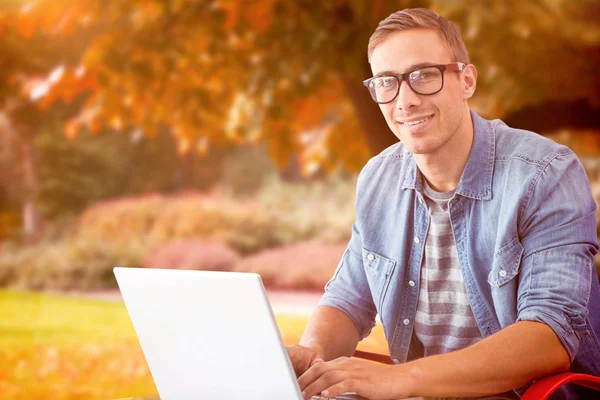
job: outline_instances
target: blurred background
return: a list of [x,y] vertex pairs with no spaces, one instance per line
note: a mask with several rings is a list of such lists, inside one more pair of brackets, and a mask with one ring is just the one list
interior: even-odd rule
[[[0,0],[0,392],[2,398],[105,399],[157,393],[112,274],[114,265],[257,272],[263,276],[285,343],[297,343],[312,310],[343,253],[354,217],[354,188],[358,172],[368,159],[396,141],[361,81],[371,76],[366,54],[367,41],[381,19],[404,7],[430,7],[458,25],[479,73],[478,90],[470,106],[487,119],[500,118],[513,127],[532,130],[573,148],[585,166],[595,198],[600,201],[600,1],[587,0],[474,1],[460,0],[253,0],[40,0],[36,1]],[[381,326],[359,346],[365,350],[388,352]]]

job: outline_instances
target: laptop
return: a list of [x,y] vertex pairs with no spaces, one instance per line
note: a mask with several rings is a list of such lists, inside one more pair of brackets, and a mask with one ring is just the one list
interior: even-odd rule
[[[159,394],[162,400],[210,399],[229,400],[255,399],[274,400],[302,400],[300,389],[259,274],[247,273],[133,268],[116,267],[114,271],[125,304]],[[338,399],[364,399],[352,393],[336,397]]]

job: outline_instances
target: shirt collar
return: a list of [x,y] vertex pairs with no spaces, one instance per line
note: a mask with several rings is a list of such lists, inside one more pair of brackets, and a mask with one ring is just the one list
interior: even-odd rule
[[[479,200],[490,200],[492,197],[492,181],[495,153],[495,133],[490,122],[482,118],[472,110],[470,110],[474,129],[474,137],[470,155],[456,190],[457,194],[467,197]],[[408,158],[408,167],[404,182],[402,186],[403,189],[415,189],[421,193],[423,189],[422,179],[411,152],[407,152]]]

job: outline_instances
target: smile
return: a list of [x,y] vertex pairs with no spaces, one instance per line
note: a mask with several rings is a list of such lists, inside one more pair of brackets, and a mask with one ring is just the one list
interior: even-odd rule
[[433,116],[428,116],[417,120],[407,121],[403,122],[399,121],[399,124],[409,126],[413,126],[421,124],[431,119],[432,117]]

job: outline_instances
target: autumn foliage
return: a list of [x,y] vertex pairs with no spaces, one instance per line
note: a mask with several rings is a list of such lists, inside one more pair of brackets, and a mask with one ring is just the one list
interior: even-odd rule
[[[25,76],[13,73],[7,79],[20,85],[23,93],[44,109],[57,102],[80,101],[77,113],[64,123],[66,136],[74,138],[82,128],[98,133],[110,130],[153,137],[158,131],[169,131],[182,154],[193,150],[203,154],[213,146],[267,142],[274,162],[285,168],[296,154],[305,175],[322,168],[330,172],[341,165],[357,171],[370,156],[395,140],[361,82],[372,74],[366,61],[366,42],[380,20],[404,7],[429,7],[452,20],[460,28],[474,64],[479,68],[478,94],[469,105],[488,118],[509,116],[521,109],[559,101],[567,105],[580,100],[590,116],[600,106],[598,62],[600,41],[600,28],[593,16],[600,12],[597,2],[558,2],[551,0],[486,2],[427,0],[378,1],[340,0],[320,2],[271,0],[128,0],[122,1],[30,0],[5,8],[0,15],[0,36],[16,35],[27,41],[42,37],[55,44],[73,37],[80,38],[54,68],[44,74]],[[589,120],[589,115],[574,122],[558,116],[550,127],[555,129]]]
[[[138,131],[152,138],[159,129],[167,129],[176,139],[180,153],[191,151],[206,152],[210,146],[232,143],[241,145],[267,140],[271,157],[281,168],[286,166],[292,154],[301,154],[299,159],[307,173],[320,166],[333,171],[341,162],[357,170],[368,156],[350,105],[343,97],[343,87],[334,73],[320,78],[317,87],[311,76],[316,71],[302,70],[298,64],[273,59],[273,55],[282,51],[294,51],[294,43],[264,43],[260,35],[278,24],[286,24],[290,21],[275,21],[274,10],[277,1],[252,2],[220,1],[128,1],[116,6],[104,1],[79,2],[70,0],[30,2],[12,14],[19,17],[13,20],[5,13],[2,24],[5,29],[13,29],[26,39],[40,34],[57,38],[77,34],[90,37],[82,49],[78,63],[58,65],[47,77],[35,76],[22,81],[22,91],[44,109],[58,101],[69,103],[80,97],[84,99],[79,112],[65,123],[65,135],[74,139],[82,128],[97,133],[109,130],[128,132]],[[332,157],[331,150],[345,142],[344,149]]]

